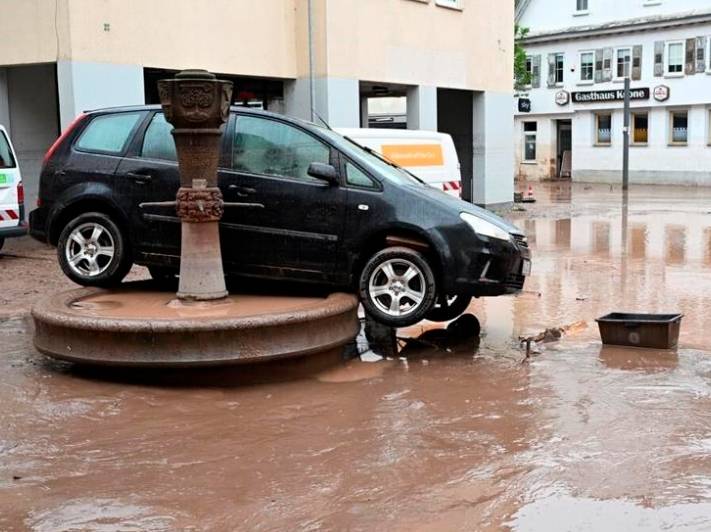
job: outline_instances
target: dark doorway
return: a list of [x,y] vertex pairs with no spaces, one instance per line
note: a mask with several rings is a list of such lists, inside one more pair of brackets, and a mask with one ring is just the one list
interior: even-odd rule
[[570,178],[572,170],[572,124],[570,119],[565,120],[557,120],[557,140],[556,175],[552,177],[561,178]]
[[[218,78],[233,82],[233,105],[252,107],[280,113],[284,113],[283,94],[283,82],[279,80],[237,76],[225,74],[217,74]],[[157,80],[173,77],[178,71],[174,70],[151,68],[144,68],[144,88],[146,104],[155,104],[160,103],[157,88]]]
[[459,159],[462,179],[462,199],[472,202],[473,161],[473,95],[471,91],[448,89],[437,89],[438,131],[452,136],[456,151]]

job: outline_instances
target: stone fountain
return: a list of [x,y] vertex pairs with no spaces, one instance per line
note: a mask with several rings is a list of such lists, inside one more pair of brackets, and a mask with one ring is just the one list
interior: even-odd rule
[[40,352],[54,358],[87,364],[130,366],[201,366],[253,362],[308,355],[340,349],[358,334],[357,297],[339,292],[325,297],[306,297],[228,294],[223,273],[219,234],[219,222],[225,208],[261,208],[259,204],[225,203],[216,182],[222,129],[229,114],[232,85],[205,71],[193,70],[179,73],[172,79],[159,81],[158,89],[166,118],[172,125],[180,172],[180,186],[175,200],[159,203],[165,206],[174,206],[181,221],[181,258],[178,294],[160,290],[148,282],[126,283],[115,290],[84,288],[58,293],[39,302],[32,310],[35,327],[34,344]]

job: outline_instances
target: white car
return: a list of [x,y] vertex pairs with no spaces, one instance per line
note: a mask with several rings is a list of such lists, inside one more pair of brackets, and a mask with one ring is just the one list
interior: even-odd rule
[[398,165],[404,168],[428,184],[457,197],[461,197],[461,177],[460,164],[452,137],[448,134],[430,131],[393,129],[357,129],[337,128],[337,132],[363,146],[371,149]]
[[6,238],[25,235],[27,231],[27,224],[25,220],[24,205],[24,191],[20,172],[15,152],[4,127],[0,124],[0,249],[3,246]]

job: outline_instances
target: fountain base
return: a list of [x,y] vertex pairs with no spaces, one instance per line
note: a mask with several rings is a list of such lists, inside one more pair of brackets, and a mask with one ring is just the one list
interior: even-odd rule
[[39,351],[53,358],[79,363],[98,365],[160,367],[208,366],[246,363],[321,353],[343,346],[354,338],[359,330],[356,296],[336,292],[324,298],[239,294],[215,301],[184,301],[177,298],[174,292],[162,291],[145,282],[133,282],[114,290],[91,288],[76,289],[55,294],[37,303],[32,311],[35,327],[34,345]]

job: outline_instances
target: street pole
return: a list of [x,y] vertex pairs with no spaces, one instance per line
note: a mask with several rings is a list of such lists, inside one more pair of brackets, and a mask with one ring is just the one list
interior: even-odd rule
[[622,183],[622,190],[628,190],[629,182],[629,151],[630,141],[629,137],[630,125],[630,78],[625,76],[624,83],[624,114],[623,141],[623,160]]

